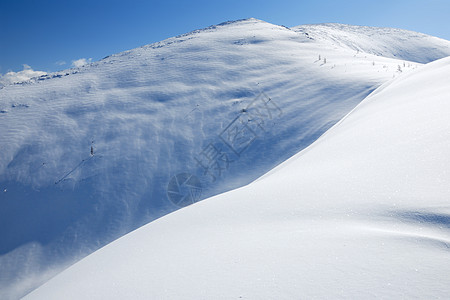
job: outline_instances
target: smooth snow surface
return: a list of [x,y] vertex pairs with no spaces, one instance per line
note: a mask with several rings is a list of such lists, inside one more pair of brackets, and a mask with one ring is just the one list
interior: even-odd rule
[[358,52],[369,53],[376,55],[423,63],[427,63],[450,55],[450,41],[420,33],[401,29],[349,25],[334,23],[324,23],[326,24],[304,25],[297,26],[292,28],[296,32],[300,33],[313,40],[330,44],[338,48],[347,48]]
[[214,197],[173,213],[130,233],[79,262],[31,293],[26,299],[315,299],[447,299],[450,292],[449,278],[450,270],[450,123],[448,119],[450,112],[450,58],[434,62],[383,86],[365,100],[349,115],[312,145],[248,186]]
[[[410,43],[396,43],[378,56],[347,47],[365,41],[362,33],[343,39],[343,45],[336,45],[308,37],[305,33],[253,19],[248,19],[214,26],[157,43],[110,56],[86,66],[41,76],[20,84],[6,85],[0,91],[0,299],[14,299],[32,290],[66,267],[121,236],[149,222],[178,209],[172,201],[182,205],[240,187],[251,182],[312,143],[382,84],[420,68],[422,64],[393,58],[400,52],[411,52],[412,46],[421,43],[414,53],[415,61],[429,61],[433,46],[448,51],[432,37],[413,36],[408,32],[395,32],[395,39],[404,34]],[[380,39],[377,45],[385,42],[386,29],[374,29],[381,32],[372,39]],[[245,129],[239,138],[233,135],[235,124]],[[327,36],[333,36],[335,31],[316,25]],[[360,197],[371,198],[370,189]],[[203,169],[204,163],[211,163],[208,170]],[[258,207],[251,203],[252,210],[258,211]],[[176,198],[189,193],[187,198]],[[326,166],[323,155],[321,163]]]

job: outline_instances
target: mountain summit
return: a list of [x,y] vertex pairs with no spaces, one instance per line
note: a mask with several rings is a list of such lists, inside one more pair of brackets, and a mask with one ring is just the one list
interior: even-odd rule
[[[421,68],[421,63],[397,59],[395,50],[372,54],[369,47],[356,51],[348,45],[359,45],[363,29],[359,33],[342,39],[340,45],[316,37],[312,31],[291,29],[254,19],[228,22],[110,56],[82,67],[46,75],[0,89],[0,255],[0,298],[16,298],[33,289],[64,268],[127,233],[149,222],[195,202],[248,184],[311,144],[351,111],[364,99],[380,86]],[[421,47],[414,52],[417,62],[430,60],[430,48],[437,47],[433,38],[423,39],[420,34]],[[332,26],[317,25],[317,31],[329,32],[320,36],[339,38]],[[372,35],[373,39],[384,37],[386,29],[378,29],[383,33]],[[404,52],[412,52],[413,48],[405,48]],[[403,34],[396,31],[396,39]],[[414,39],[407,31],[407,39]],[[443,45],[441,56],[447,51]]]

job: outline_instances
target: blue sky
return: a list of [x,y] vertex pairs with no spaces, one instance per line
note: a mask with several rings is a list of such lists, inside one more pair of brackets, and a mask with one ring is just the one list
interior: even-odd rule
[[97,60],[111,54],[134,48],[170,37],[230,20],[254,17],[279,25],[292,26],[303,24],[334,22],[359,25],[394,27],[422,32],[450,40],[450,0],[435,0],[421,1],[411,0],[333,1],[329,0],[301,1],[285,0],[271,1],[237,0],[207,1],[199,0],[185,1],[167,0],[163,1],[71,0],[0,0],[0,74],[22,70],[24,64],[31,66],[34,70],[55,71],[71,67],[72,61],[82,58]]

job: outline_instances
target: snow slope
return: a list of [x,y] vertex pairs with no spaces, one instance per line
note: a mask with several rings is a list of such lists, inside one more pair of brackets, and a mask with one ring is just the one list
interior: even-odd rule
[[[352,50],[318,42],[290,29],[253,19],[229,22],[107,57],[102,60],[83,67],[45,75],[20,84],[6,86],[0,89],[0,258],[0,298],[14,298],[32,289],[60,270],[133,229],[175,210],[192,200],[196,201],[249,183],[310,144],[357,105],[366,96],[383,83],[421,65],[368,54],[358,55]],[[173,192],[184,176],[179,174],[189,174],[197,177],[202,187],[188,190],[182,184],[183,194],[192,192],[192,197],[176,206],[178,194]],[[224,143],[233,137],[234,124],[244,127],[243,135],[230,147]],[[217,164],[203,170],[205,158],[213,156]],[[95,156],[89,155],[92,144]],[[430,52],[425,51],[421,54],[426,58]]]
[[445,57],[450,56],[450,42],[446,40],[420,33],[401,29],[360,26],[332,23],[323,23],[325,24],[305,25],[298,26],[291,28],[295,31],[302,34],[311,39],[333,45],[340,48],[347,48],[355,51],[382,56],[423,63],[427,63]]
[[14,72],[8,72],[4,75],[0,74],[0,90],[4,86],[22,82],[30,80],[30,79],[44,75],[46,75],[46,72],[33,70],[31,67],[25,64],[22,71]]
[[447,299],[450,292],[449,278],[450,270],[450,125],[448,118],[450,111],[450,57],[429,64],[384,85],[367,98],[350,114],[309,147],[249,185],[195,204],[159,219],[123,237],[80,261],[28,295],[25,299],[309,299],[315,298],[326,299]]

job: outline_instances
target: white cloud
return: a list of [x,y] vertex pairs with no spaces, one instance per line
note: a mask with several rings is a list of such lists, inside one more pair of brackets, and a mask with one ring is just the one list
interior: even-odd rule
[[59,66],[65,65],[66,63],[66,61],[60,60],[55,63],[55,64]]
[[3,75],[0,74],[0,86],[3,86],[29,80],[31,78],[36,77],[47,74],[46,72],[33,70],[29,65],[24,64],[23,66],[23,70],[22,71],[14,72],[9,72]]
[[92,59],[92,58],[87,59],[85,58],[81,58],[77,60],[73,60],[72,62],[72,66],[75,67],[80,67],[85,65],[89,63],[91,63]]

